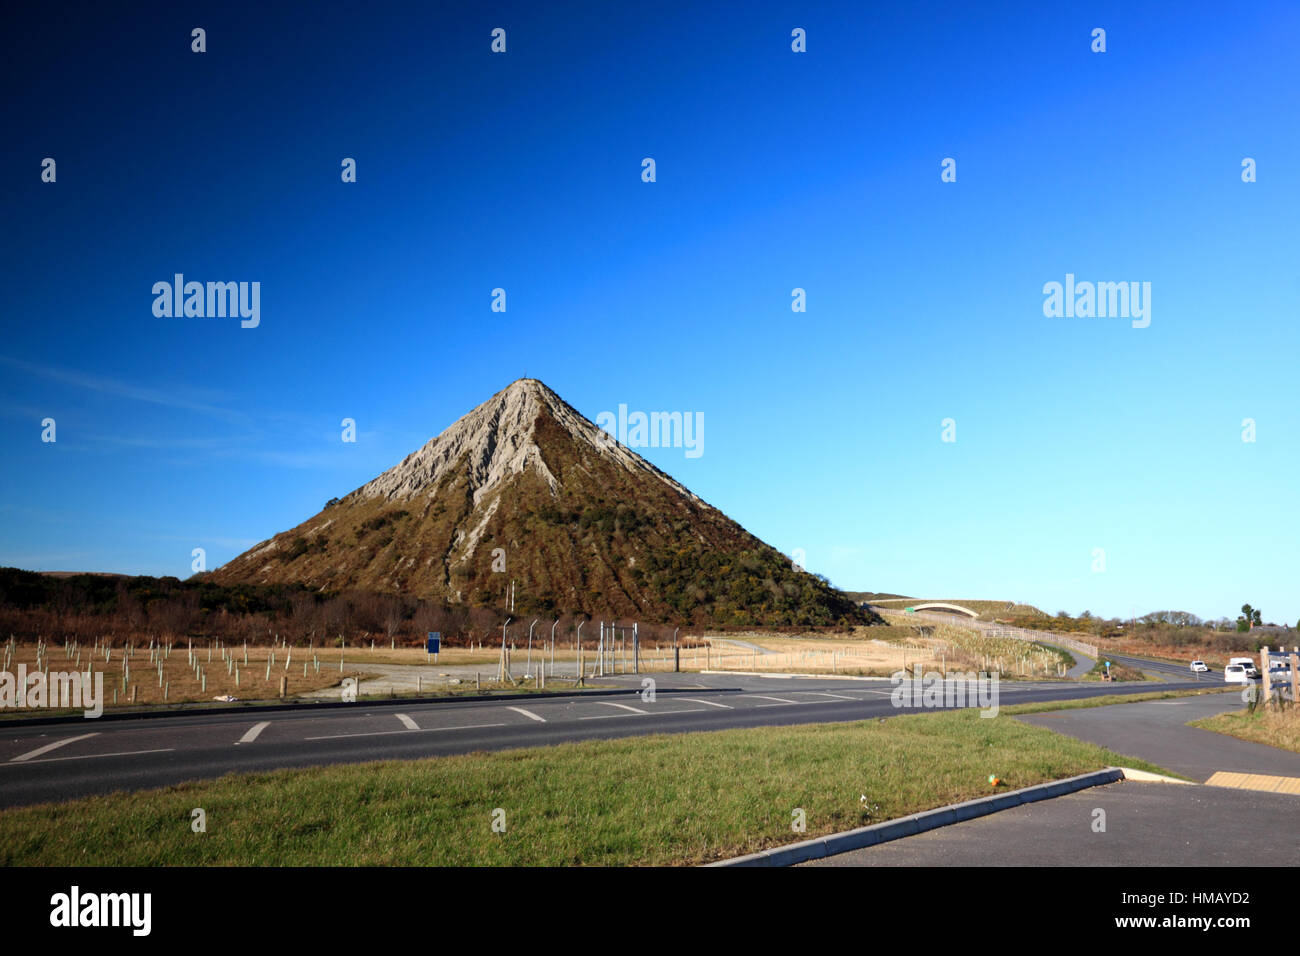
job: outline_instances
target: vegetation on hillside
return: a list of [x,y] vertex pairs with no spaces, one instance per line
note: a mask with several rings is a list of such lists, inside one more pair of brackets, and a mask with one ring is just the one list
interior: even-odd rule
[[294,582],[331,592],[354,590],[419,597],[453,607],[488,608],[517,615],[620,617],[667,625],[846,627],[880,621],[819,575],[808,573],[717,510],[658,477],[616,466],[543,413],[534,422],[534,434],[553,484],[534,468],[520,471],[477,502],[467,453],[425,493],[402,501],[348,494],[305,522],[261,544],[203,577],[219,584]]

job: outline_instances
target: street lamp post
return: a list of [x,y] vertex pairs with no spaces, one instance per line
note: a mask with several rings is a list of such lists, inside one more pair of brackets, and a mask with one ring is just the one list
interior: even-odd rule
[[581,678],[583,675],[583,668],[581,638],[581,628],[586,621],[580,620],[577,625],[576,634],[576,642],[577,664],[576,677]]
[[503,632],[499,663],[498,677],[498,681],[504,681],[504,677],[506,666],[506,629],[512,618],[508,617],[503,624]]
[[550,676],[554,677],[554,660],[555,638],[555,631],[559,618],[553,624],[551,633]]

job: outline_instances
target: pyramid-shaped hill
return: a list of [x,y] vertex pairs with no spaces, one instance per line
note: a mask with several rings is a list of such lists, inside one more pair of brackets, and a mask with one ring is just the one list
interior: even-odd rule
[[292,529],[276,535],[206,575],[219,584],[300,582],[319,589],[408,593],[426,600],[505,608],[510,582],[515,581],[515,613],[582,612],[597,616],[635,617],[648,622],[732,625],[819,625],[866,622],[869,616],[821,578],[793,567],[791,561],[593,424],[538,380],[520,379],[468,413],[405,460]]

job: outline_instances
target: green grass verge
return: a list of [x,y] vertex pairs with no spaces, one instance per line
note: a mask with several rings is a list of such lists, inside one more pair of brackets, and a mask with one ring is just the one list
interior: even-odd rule
[[1224,692],[1221,687],[1180,691],[1149,692],[1115,695],[1106,695],[1090,698],[1006,705],[1000,707],[999,714],[1013,715],[1095,707],[1183,697],[1189,697]]
[[[694,864],[730,857],[986,795],[990,773],[998,775],[1008,790],[1121,764],[1163,773],[1162,769],[1019,721],[981,718],[975,709],[860,722],[641,737],[484,754],[238,775],[133,794],[118,794],[0,812],[0,865],[563,865]],[[207,833],[195,834],[189,826],[194,807],[206,810]],[[806,833],[791,832],[795,807],[806,811]],[[506,833],[492,832],[495,808],[505,810]]]
[[1293,709],[1281,712],[1270,712],[1260,708],[1253,714],[1246,710],[1216,715],[1191,722],[1191,726],[1289,751],[1300,753],[1300,717]]

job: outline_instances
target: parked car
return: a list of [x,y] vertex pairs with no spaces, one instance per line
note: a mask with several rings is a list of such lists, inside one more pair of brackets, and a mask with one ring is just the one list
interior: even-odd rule
[[1191,671],[1196,673],[1207,672],[1209,667],[1201,660],[1194,660],[1190,665]]

